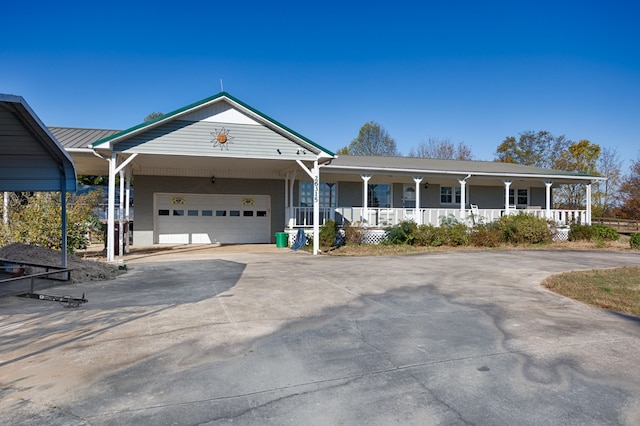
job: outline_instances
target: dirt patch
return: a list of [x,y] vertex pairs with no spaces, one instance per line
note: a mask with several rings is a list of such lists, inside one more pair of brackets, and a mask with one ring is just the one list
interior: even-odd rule
[[[124,272],[114,265],[95,260],[84,260],[74,255],[69,254],[67,258],[67,267],[74,269],[71,273],[71,282],[75,283],[91,281],[96,281],[109,280]],[[0,258],[18,262],[24,262],[35,263],[45,265],[57,266],[61,265],[61,252],[41,247],[17,243],[13,243],[0,248]],[[30,266],[26,266],[25,269],[27,273],[39,272],[45,269]]]

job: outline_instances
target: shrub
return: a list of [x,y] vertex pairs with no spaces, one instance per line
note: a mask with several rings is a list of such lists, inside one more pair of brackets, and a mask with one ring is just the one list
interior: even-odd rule
[[344,227],[345,235],[345,243],[352,245],[361,245],[364,241],[364,234],[362,228],[357,223],[353,224],[354,223],[349,223]]
[[443,234],[444,240],[444,244],[450,246],[454,247],[459,246],[468,245],[469,241],[469,230],[467,226],[461,223],[457,223],[452,225],[445,225],[440,227],[440,229]]
[[334,245],[336,241],[336,236],[338,229],[336,222],[328,218],[319,230],[319,243],[321,247],[330,247]]
[[633,233],[632,235],[631,233],[630,243],[630,247],[633,249],[640,249],[640,233]]
[[390,244],[404,244],[413,245],[416,238],[418,227],[416,223],[412,221],[402,221],[397,225],[390,227],[384,229],[387,231],[387,239]]
[[522,212],[514,216],[503,216],[495,225],[502,241],[515,244],[533,244],[550,243],[552,240],[552,233],[545,219],[541,218]]
[[[59,192],[42,192],[30,193],[25,192],[21,193],[12,193],[9,208],[9,224],[0,234],[0,246],[16,242],[60,250],[62,245],[61,224],[61,204]],[[89,235],[92,230],[100,228],[100,222],[93,211],[102,195],[97,190],[83,195],[66,194],[67,210],[67,249],[71,254],[76,250],[86,248],[89,242]]]
[[417,229],[415,238],[414,245],[423,246],[428,246],[435,247],[443,245],[443,233],[440,228],[436,227],[432,225],[420,225]]
[[593,236],[593,230],[591,226],[587,225],[576,224],[572,224],[569,231],[568,237],[569,241],[590,241]]
[[501,237],[500,230],[495,226],[491,224],[484,225],[477,225],[471,232],[469,236],[469,240],[470,244],[480,247],[496,247],[500,245],[501,241]]
[[602,240],[615,241],[619,240],[620,236],[618,232],[613,228],[603,225],[597,224],[591,225],[592,231],[592,235],[596,238]]

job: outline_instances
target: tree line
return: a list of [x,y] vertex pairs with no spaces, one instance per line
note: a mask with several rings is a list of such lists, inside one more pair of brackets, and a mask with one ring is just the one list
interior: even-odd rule
[[[556,136],[547,131],[527,131],[515,136],[508,136],[498,145],[494,154],[494,161],[518,164],[604,177],[605,181],[597,181],[592,184],[592,216],[597,217],[614,217],[638,220],[640,216],[640,152],[637,159],[633,160],[628,172],[624,173],[622,169],[622,162],[616,149],[600,146],[587,140],[572,141],[563,135]],[[383,127],[374,121],[369,121],[361,127],[357,136],[346,146],[337,151],[337,155],[400,156],[395,141]],[[408,157],[469,161],[474,159],[471,148],[463,142],[455,143],[449,139],[430,138],[409,149]],[[561,185],[554,190],[554,204],[557,208],[576,209],[584,208],[586,202],[585,185]]]

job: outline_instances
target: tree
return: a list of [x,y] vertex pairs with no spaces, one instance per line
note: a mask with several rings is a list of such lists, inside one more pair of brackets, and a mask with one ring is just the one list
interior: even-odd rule
[[[20,193],[12,193],[9,209],[9,223],[2,226],[0,234],[0,246],[15,242],[19,242],[59,250],[62,246],[61,221],[61,196],[59,192],[24,192]],[[67,248],[70,253],[78,249],[86,248],[89,241],[88,236],[90,231],[100,227],[100,221],[94,213],[94,209],[102,195],[102,191],[94,191],[83,195],[67,194]]]
[[398,155],[395,140],[391,138],[387,131],[374,121],[370,121],[361,127],[357,138],[352,140],[347,149],[350,155],[369,156],[393,156]]
[[[566,171],[597,176],[597,163],[601,149],[599,145],[594,144],[587,140],[580,140],[579,142],[573,143],[565,150],[557,153],[553,163],[553,168]],[[555,199],[555,203],[560,207],[570,209],[578,209],[583,207],[586,203],[586,190],[584,185],[573,184],[563,185],[554,191]]]
[[162,112],[153,112],[149,114],[144,118],[144,122],[152,121],[164,115]]
[[629,175],[622,180],[619,191],[621,204],[618,211],[621,217],[636,220],[640,219],[640,154],[637,159],[632,162]]
[[528,131],[520,134],[518,139],[512,136],[508,136],[504,140],[498,147],[495,154],[495,160],[499,162],[511,163],[541,167],[546,168],[555,168],[555,159],[558,153],[565,151],[571,143],[564,135],[557,137],[546,131]]
[[447,139],[440,140],[436,138],[429,137],[428,142],[422,141],[416,148],[412,147],[409,152],[408,156],[418,158],[448,159],[451,160],[472,160],[473,156],[469,147],[463,142],[458,143],[457,148],[451,140]]
[[348,147],[342,147],[336,151],[336,155],[349,155]]
[[616,204],[616,198],[620,185],[622,176],[621,171],[621,162],[617,150],[613,148],[603,148],[600,155],[597,166],[598,174],[606,178],[605,182],[599,182],[594,185],[593,195],[593,216],[598,217],[609,217]]

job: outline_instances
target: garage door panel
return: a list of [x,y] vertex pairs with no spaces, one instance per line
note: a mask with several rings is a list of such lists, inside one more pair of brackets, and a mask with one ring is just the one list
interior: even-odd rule
[[156,240],[160,243],[207,244],[216,242],[225,243],[270,243],[270,196],[264,195],[257,196],[253,195],[173,194],[155,194],[155,207]]

